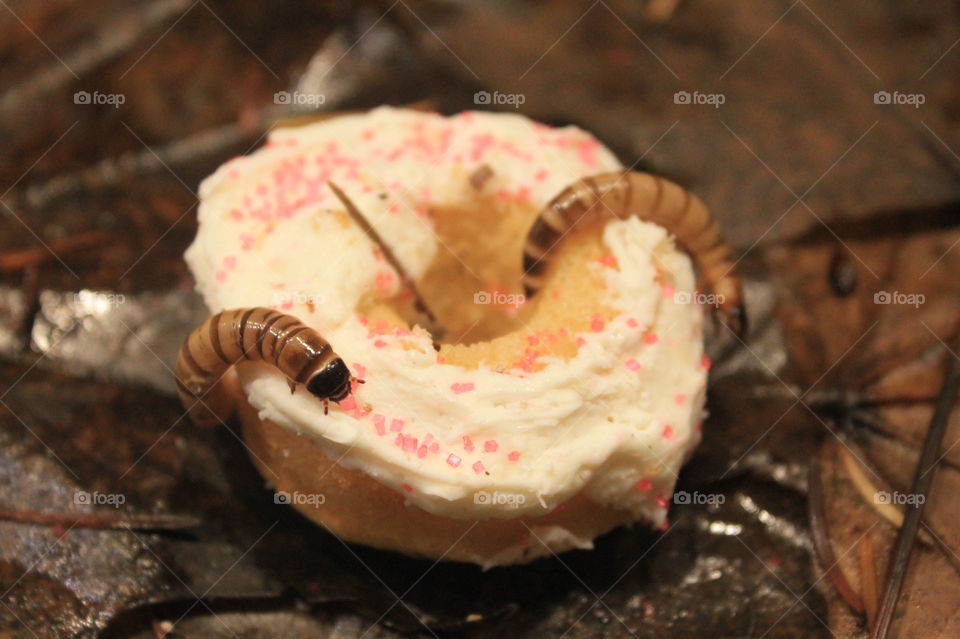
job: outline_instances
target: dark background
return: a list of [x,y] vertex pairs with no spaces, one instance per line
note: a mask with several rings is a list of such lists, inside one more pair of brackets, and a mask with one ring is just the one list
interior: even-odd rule
[[[432,636],[859,637],[869,623],[871,574],[881,586],[896,528],[879,515],[856,471],[871,489],[908,491],[913,472],[959,316],[960,26],[958,3],[690,0],[550,2],[300,2],[0,0],[0,504],[5,520],[41,512],[90,512],[76,491],[125,495],[122,509],[101,508],[114,519],[128,513],[174,513],[200,518],[199,528],[178,532],[96,530],[78,526],[0,521],[0,637],[152,637],[166,620],[184,637]],[[719,333],[709,337],[715,359],[704,443],[682,475],[681,488],[725,495],[723,505],[673,505],[667,531],[619,530],[598,541],[596,549],[484,574],[474,567],[424,562],[344,544],[274,502],[233,431],[200,432],[185,423],[167,370],[183,336],[202,314],[181,256],[194,235],[197,184],[223,161],[258,147],[271,128],[381,103],[411,104],[448,113],[473,108],[478,90],[524,96],[520,112],[553,125],[575,123],[597,134],[629,166],[660,173],[694,190],[711,207],[741,259],[753,329],[745,345]],[[960,430],[953,419],[894,626],[901,637],[960,637],[958,573]],[[275,92],[299,90],[326,96],[319,112],[274,103]],[[723,97],[720,105],[677,103],[676,92]]]

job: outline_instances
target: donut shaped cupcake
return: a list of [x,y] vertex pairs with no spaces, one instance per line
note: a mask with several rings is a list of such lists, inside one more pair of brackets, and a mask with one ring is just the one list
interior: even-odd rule
[[699,199],[674,184],[646,174],[628,173],[598,140],[576,127],[550,128],[519,115],[466,112],[452,117],[387,107],[299,127],[275,130],[262,150],[228,162],[202,184],[198,234],[185,257],[212,316],[186,339],[176,370],[181,396],[196,421],[218,423],[236,411],[255,466],[302,513],[344,540],[419,556],[496,566],[526,562],[551,553],[591,547],[594,538],[623,523],[663,526],[678,471],[699,440],[709,362],[703,352],[704,298],[717,303],[722,317],[735,331],[742,328],[740,284],[715,224]]

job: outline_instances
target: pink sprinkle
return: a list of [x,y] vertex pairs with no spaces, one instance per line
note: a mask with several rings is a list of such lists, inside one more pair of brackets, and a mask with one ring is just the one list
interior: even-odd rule
[[513,451],[508,454],[508,457],[507,457],[509,461],[518,461],[521,455],[522,454],[518,451]]
[[705,370],[710,370],[711,366],[711,361],[707,354],[703,354],[701,357],[701,363],[700,361],[701,367]]
[[398,419],[392,419],[390,426],[390,430],[393,432],[397,432],[402,431],[405,424],[404,420]]
[[467,392],[474,391],[475,387],[473,383],[455,383],[451,385],[451,390],[456,394],[461,394]]
[[459,466],[461,462],[461,458],[451,453],[448,456],[446,461],[448,465],[455,468]]
[[409,484],[403,483],[402,486],[403,490],[408,493],[412,493],[413,492],[413,488]]
[[594,332],[598,332],[602,331],[605,325],[605,322],[601,314],[596,313],[591,316],[591,330]]
[[293,308],[294,304],[292,300],[285,300],[285,301],[281,303],[281,308],[284,310],[290,310]]
[[527,338],[527,342],[531,345],[537,345],[540,343],[540,339],[535,336],[528,336]]
[[233,209],[230,211],[230,215],[233,219],[238,220],[242,220],[243,216],[242,212],[238,209]]
[[635,489],[642,492],[649,492],[653,487],[652,481],[646,478],[642,478],[635,484]]
[[548,171],[545,169],[541,169],[541,170],[537,172],[535,176],[534,175],[535,180],[540,181],[544,180],[548,175]]
[[578,151],[582,162],[589,166],[593,166],[596,161],[596,149],[600,144],[594,139],[589,139],[582,142],[578,145]]
[[498,443],[494,440],[488,440],[484,442],[484,451],[489,453],[496,452],[498,448]]
[[637,371],[642,368],[642,364],[641,364],[632,358],[625,361],[625,365],[629,370],[633,371]]
[[601,265],[608,267],[615,267],[618,263],[616,257],[612,254],[606,254],[597,260]]
[[584,346],[587,342],[586,341],[583,337],[578,337],[576,341],[576,347],[580,347]]
[[662,495],[658,495],[655,499],[658,506],[663,509],[667,509],[669,503],[666,497]]
[[472,452],[475,448],[473,443],[470,437],[465,435],[463,438],[464,449],[468,452]]
[[483,463],[480,461],[476,461],[472,466],[473,469],[476,474],[480,474],[484,472],[485,469]]
[[379,339],[374,342],[374,346],[377,348],[382,348],[386,346],[388,344],[382,340]]
[[225,281],[226,277],[226,273],[222,270],[218,270],[215,275],[217,283],[222,283]]
[[400,433],[398,433],[394,441],[394,445],[401,447],[403,446],[404,438],[404,436]]
[[675,397],[674,399],[675,403],[679,405],[683,405],[686,401],[687,397],[686,394],[680,393],[678,393]]
[[645,344],[650,345],[656,344],[659,339],[656,333],[649,333],[644,336],[644,340]]
[[673,437],[673,430],[672,426],[668,424],[663,427],[662,436],[663,439],[668,440]]
[[552,300],[557,300],[560,298],[561,294],[561,290],[559,289],[555,289],[553,290],[552,290],[550,295]]
[[426,445],[422,445],[418,448],[417,452],[417,456],[422,459],[426,457],[428,453],[428,448]]
[[423,444],[429,446],[433,440],[433,436],[432,433],[427,433],[423,440]]
[[366,367],[359,363],[355,362],[354,361],[353,365],[356,372],[356,377],[360,379],[365,379]]
[[627,323],[628,327],[632,328],[636,328],[638,325],[638,323],[636,319],[631,317],[627,319]]
[[429,449],[430,453],[431,453],[435,454],[439,452],[439,444],[438,442],[434,442],[430,444]]
[[386,431],[385,426],[385,419],[384,415],[380,414],[375,414],[373,420],[377,434],[381,436],[385,435]]
[[349,411],[357,408],[357,406],[355,398],[352,395],[345,398],[339,402],[340,407],[345,410]]
[[393,281],[394,275],[388,271],[381,271],[377,273],[375,283],[379,291],[387,291]]
[[664,284],[661,289],[662,296],[665,300],[673,297],[675,293],[675,287],[670,284]]
[[416,437],[408,436],[404,436],[403,441],[403,450],[408,452],[412,452],[416,450],[418,441]]

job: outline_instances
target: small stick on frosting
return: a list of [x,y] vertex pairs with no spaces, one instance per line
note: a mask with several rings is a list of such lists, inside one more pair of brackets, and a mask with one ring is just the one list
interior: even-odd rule
[[336,197],[342,202],[350,216],[373,242],[378,245],[385,259],[396,271],[403,285],[411,291],[414,297],[416,309],[426,315],[430,322],[432,330],[440,326],[435,316],[427,306],[414,281],[407,273],[388,245],[384,241],[358,208],[340,188],[330,180],[328,185]]

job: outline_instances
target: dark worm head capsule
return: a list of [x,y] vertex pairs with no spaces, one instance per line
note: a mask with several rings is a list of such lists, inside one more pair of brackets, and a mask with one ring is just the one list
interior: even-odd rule
[[306,386],[310,393],[322,399],[329,399],[336,402],[343,400],[350,393],[351,383],[351,375],[349,370],[342,359],[338,357],[330,362],[311,377]]

